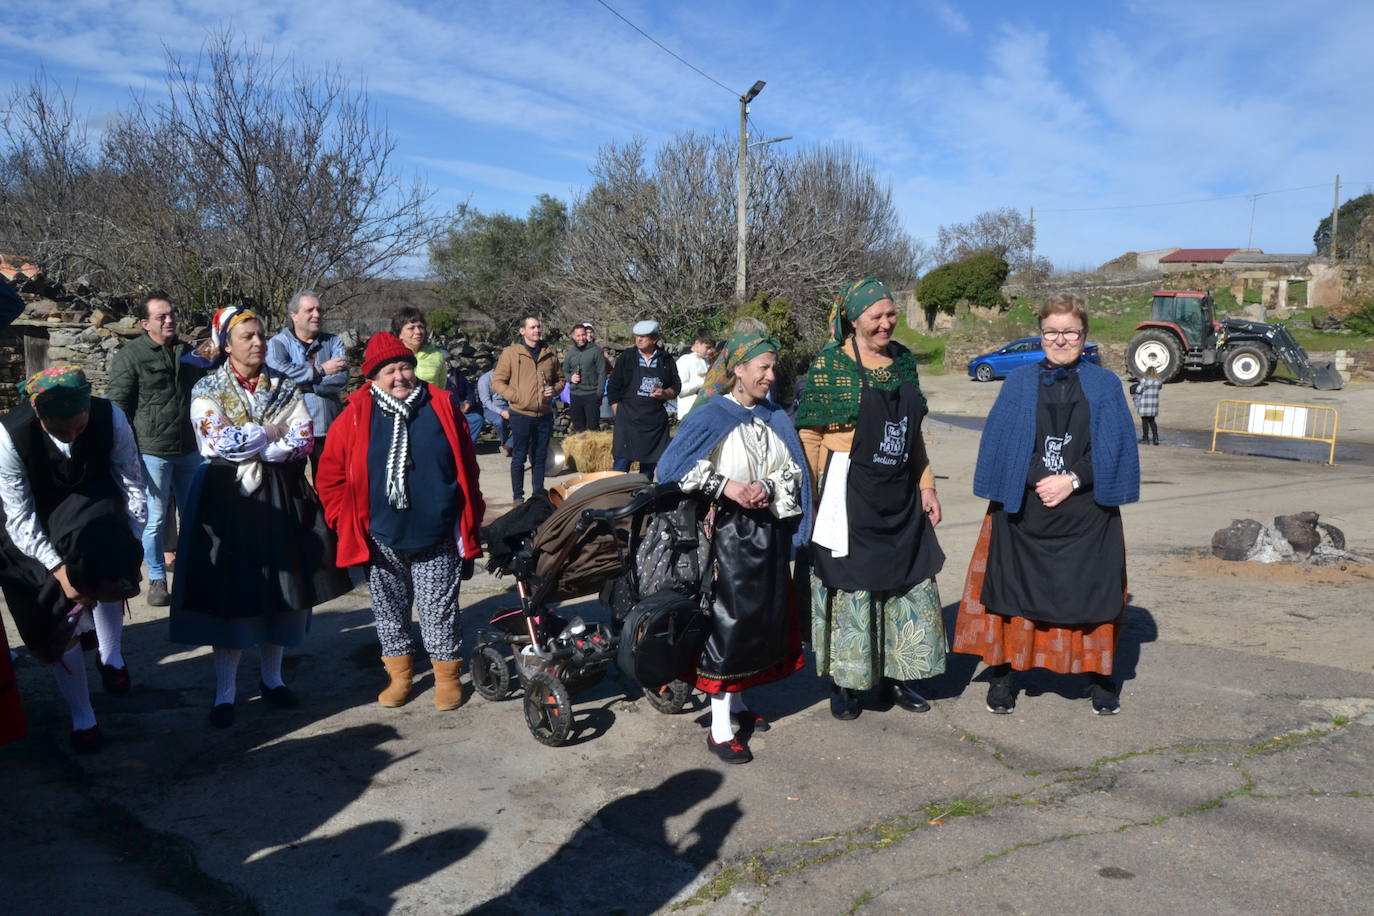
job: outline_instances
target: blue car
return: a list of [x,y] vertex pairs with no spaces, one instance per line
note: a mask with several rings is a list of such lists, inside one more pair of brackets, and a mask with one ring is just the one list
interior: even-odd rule
[[[1025,364],[1039,362],[1044,357],[1040,337],[1027,337],[1015,341],[997,350],[977,356],[968,363],[967,369],[969,377],[985,382],[1004,377],[1017,368]],[[1095,364],[1100,364],[1097,345],[1093,343],[1085,343],[1082,359]]]

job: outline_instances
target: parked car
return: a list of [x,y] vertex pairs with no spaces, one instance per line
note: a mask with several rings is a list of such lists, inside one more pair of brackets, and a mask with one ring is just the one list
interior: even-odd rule
[[[968,363],[967,369],[969,377],[985,382],[1004,377],[1019,366],[1040,361],[1044,357],[1039,336],[1019,339],[997,350],[977,356]],[[1095,364],[1100,364],[1097,344],[1089,342],[1085,344],[1082,359]]]

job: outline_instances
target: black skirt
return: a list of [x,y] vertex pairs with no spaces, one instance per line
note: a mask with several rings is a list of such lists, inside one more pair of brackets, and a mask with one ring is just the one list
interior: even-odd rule
[[739,689],[790,675],[800,660],[800,644],[789,559],[793,526],[775,518],[768,510],[747,510],[726,501],[717,509],[714,550],[717,572],[713,608],[714,624],[697,668],[697,686],[709,692]]
[[216,458],[197,471],[179,541],[170,620],[172,642],[240,649],[262,642],[291,646],[299,644],[308,626],[311,608],[348,592],[352,586],[346,572],[335,565],[336,541],[325,523],[321,506],[304,476],[305,461],[262,463],[262,482],[252,494],[244,494],[237,484],[237,464]]

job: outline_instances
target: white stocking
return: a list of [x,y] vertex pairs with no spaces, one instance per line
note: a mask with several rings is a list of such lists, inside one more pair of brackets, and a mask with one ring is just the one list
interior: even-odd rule
[[282,645],[267,643],[259,644],[261,678],[262,683],[269,688],[284,686],[281,672],[284,649]]
[[123,602],[98,602],[93,612],[94,623],[97,634],[100,660],[104,664],[118,669],[126,666],[122,655],[123,609]]
[[717,744],[723,744],[733,739],[734,735],[730,713],[730,694],[722,693],[711,695],[710,701],[711,715],[711,738]]
[[59,662],[52,665],[59,690],[67,704],[72,720],[72,729],[77,732],[96,726],[96,718],[91,704],[84,655],[79,643],[66,651]]
[[214,647],[213,652],[217,686],[214,706],[226,703],[233,704],[236,698],[236,677],[239,664],[242,654],[242,650]]

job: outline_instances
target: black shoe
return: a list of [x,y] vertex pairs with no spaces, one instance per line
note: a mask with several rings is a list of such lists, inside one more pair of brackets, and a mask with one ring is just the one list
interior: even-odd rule
[[79,754],[94,754],[101,750],[104,742],[103,735],[98,724],[87,729],[79,730],[72,730],[70,734],[70,741],[73,751]]
[[154,607],[164,607],[170,605],[170,598],[167,580],[163,578],[150,580],[146,598],[148,605]]
[[893,704],[911,712],[926,712],[930,710],[930,704],[914,688],[911,682],[890,680],[884,682],[884,691]]
[[841,720],[852,720],[858,717],[860,713],[859,699],[856,691],[845,688],[837,687],[833,689],[830,701],[831,714],[835,718]]
[[1149,442],[1148,438],[1143,437],[1138,440],[1140,445],[1141,444],[1149,444]]
[[260,681],[260,696],[269,701],[278,709],[294,709],[300,705],[299,701],[294,692],[284,685],[273,688],[268,687]]
[[1010,684],[997,681],[993,681],[989,689],[986,702],[986,707],[992,714],[1005,715],[1010,714],[1015,708],[1015,693]]
[[1102,716],[1108,716],[1117,715],[1121,708],[1118,694],[1115,690],[1113,685],[1095,683],[1090,686],[1090,696],[1093,713]]
[[747,746],[735,738],[723,744],[716,743],[708,732],[707,739],[708,749],[724,762],[728,764],[744,764],[750,762],[753,758]]
[[755,732],[766,732],[771,729],[771,725],[765,718],[753,711],[747,709],[739,712],[731,713],[731,717],[738,726],[740,735],[747,736]]
[[233,725],[235,720],[235,707],[233,703],[221,703],[213,706],[210,712],[209,719],[210,725],[217,728],[227,728]]
[[101,678],[103,687],[106,693],[116,696],[128,695],[131,690],[131,681],[127,666],[117,668],[97,661],[97,668]]

